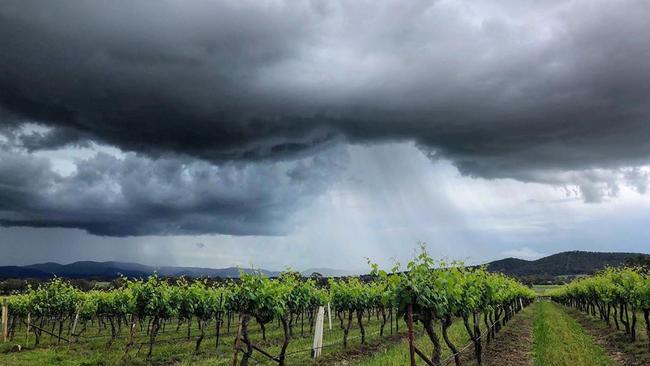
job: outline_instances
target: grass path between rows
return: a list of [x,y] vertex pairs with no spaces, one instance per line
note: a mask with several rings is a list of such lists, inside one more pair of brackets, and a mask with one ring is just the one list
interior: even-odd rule
[[608,353],[618,364],[628,366],[645,366],[650,365],[650,350],[648,347],[648,339],[645,333],[645,324],[642,314],[638,314],[637,333],[637,342],[630,342],[628,337],[622,330],[617,330],[613,323],[608,327],[606,323],[596,316],[592,316],[569,307],[562,308],[587,330],[586,331],[595,339],[596,343],[607,349]]
[[533,329],[534,340],[533,351],[535,366],[600,366],[615,365],[614,361],[609,357],[604,349],[595,343],[594,339],[584,330],[581,325],[556,304],[546,301],[535,302]]

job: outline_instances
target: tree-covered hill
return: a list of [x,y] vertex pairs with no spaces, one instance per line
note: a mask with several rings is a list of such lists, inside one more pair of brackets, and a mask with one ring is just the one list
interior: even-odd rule
[[488,263],[488,270],[496,272],[501,272],[509,275],[521,277],[530,276],[555,276],[572,275],[591,274],[599,270],[609,266],[616,267],[635,260],[640,257],[643,258],[650,258],[650,255],[638,253],[613,253],[597,252],[575,251],[569,251],[552,255],[531,261],[514,258],[507,258]]

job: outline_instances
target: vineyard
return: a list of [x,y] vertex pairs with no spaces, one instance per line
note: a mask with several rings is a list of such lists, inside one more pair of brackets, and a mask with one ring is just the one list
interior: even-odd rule
[[553,290],[549,294],[554,301],[577,309],[583,312],[599,318],[610,327],[614,324],[617,330],[623,329],[630,342],[635,342],[637,338],[637,325],[639,321],[639,314],[642,314],[647,338],[647,347],[650,352],[650,276],[642,274],[642,272],[631,268],[615,269],[610,268],[597,275],[578,280],[560,288]]
[[[650,278],[645,270],[633,268],[610,268],[562,286],[537,286],[535,291],[506,276],[489,272],[483,267],[468,267],[459,262],[435,261],[423,247],[421,252],[403,268],[397,265],[387,271],[372,263],[370,276],[340,278],[302,277],[299,273],[288,270],[273,279],[258,272],[242,273],[240,279],[211,284],[205,280],[167,279],[154,275],[144,279],[120,279],[112,289],[81,291],[60,278],[6,297],[3,313],[5,342],[0,357],[2,365],[47,364],[167,364],[255,365],[352,364],[368,366],[379,365],[519,365],[534,359],[536,365],[646,365],[650,360]],[[595,341],[606,334],[622,352],[608,354],[606,345]],[[506,361],[517,351],[522,358]]]
[[[314,357],[345,357],[346,351],[359,346],[395,342],[395,337],[407,339],[410,364],[438,365],[450,362],[461,365],[461,350],[471,346],[474,362],[481,364],[482,350],[517,313],[533,301],[535,293],[515,280],[456,262],[436,262],[424,250],[403,269],[398,264],[388,272],[372,265],[371,281],[358,278],[327,279],[305,279],[295,272],[287,271],[272,279],[258,273],[243,274],[239,280],[212,286],[203,281],[188,282],[182,279],[173,283],[154,275],[144,280],[123,280],[121,287],[106,291],[80,292],[64,280],[58,279],[8,298],[7,335],[11,344],[19,344],[26,349],[19,354],[25,358],[43,348],[99,349],[111,353],[103,362],[136,364],[168,362],[181,357],[164,344],[192,343],[191,353],[211,358],[211,364],[238,365],[268,364],[272,365],[303,364]],[[26,360],[16,356],[16,364],[27,364]]]

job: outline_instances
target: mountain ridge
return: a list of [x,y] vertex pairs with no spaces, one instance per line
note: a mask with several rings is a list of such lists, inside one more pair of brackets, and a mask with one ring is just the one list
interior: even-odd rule
[[490,262],[486,264],[489,271],[503,273],[507,275],[519,277],[526,276],[549,276],[580,275],[591,274],[608,266],[613,267],[622,265],[629,261],[639,257],[650,257],[650,255],[642,253],[620,252],[600,252],[578,251],[576,250],[557,253],[534,260],[527,260],[510,257]]
[[[211,277],[238,278],[240,269],[236,267],[216,268],[173,266],[152,266],[128,262],[108,261],[104,262],[94,261],[78,261],[68,264],[61,264],[53,262],[38,263],[24,266],[0,266],[0,278],[39,278],[43,279],[55,277],[76,278],[86,278],[90,277],[112,279],[120,276],[133,277],[146,277],[154,273],[167,277],[177,277],[181,276],[192,277]],[[269,276],[275,276],[280,272],[261,269],[260,271]],[[244,272],[252,272],[253,269],[240,268]]]
[[[167,277],[206,277],[239,278],[239,271],[250,272],[254,269],[233,267],[217,268],[178,266],[152,266],[128,262],[108,261],[104,262],[92,261],[78,261],[68,264],[61,264],[53,262],[48,262],[22,266],[0,266],[0,278],[36,278],[45,279],[54,277],[77,278],[92,278],[113,279],[122,275],[128,277],[146,277],[154,273]],[[650,255],[641,253],[568,251],[558,253],[534,260],[527,260],[511,257],[493,261],[485,264],[490,272],[499,272],[516,277],[535,276],[554,276],[590,274],[609,266],[619,266],[639,257],[650,258]],[[308,276],[315,272],[319,273],[326,277],[336,277],[363,274],[358,270],[346,270],[327,268],[310,268],[300,272],[304,276]],[[259,270],[267,276],[277,276],[280,271]]]

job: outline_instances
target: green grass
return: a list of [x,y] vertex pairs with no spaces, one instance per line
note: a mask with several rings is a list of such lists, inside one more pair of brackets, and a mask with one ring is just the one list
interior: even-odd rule
[[[27,349],[19,353],[3,353],[15,344],[25,344],[25,333],[24,328],[17,332],[14,341],[0,346],[0,366],[35,365],[124,365],[123,355],[125,328],[121,336],[110,348],[106,347],[107,338],[87,339],[77,343],[56,345],[56,340],[44,334],[39,347],[33,348],[34,337],[32,333]],[[362,347],[359,340],[360,331],[354,322],[350,332],[349,347],[345,350],[340,343],[342,339],[342,332],[339,327],[338,319],[333,319],[333,330],[328,330],[326,320],[323,345],[334,345],[323,350],[323,360],[346,359],[350,364],[370,366],[376,365],[389,366],[402,366],[408,362],[408,348],[403,339],[407,328],[404,322],[400,321],[400,335],[389,339],[390,325],[386,324],[385,333],[386,337],[379,337],[379,321],[372,315],[370,323],[366,324],[366,333],[367,347]],[[182,325],[180,332],[175,332],[176,324],[168,324],[165,332],[159,335],[152,357],[153,364],[178,365],[229,365],[232,360],[232,347],[234,335],[221,334],[222,343],[217,351],[214,346],[214,334],[208,334],[203,341],[200,354],[193,354],[195,336],[199,331],[193,326],[191,340],[175,339],[185,335],[186,325]],[[262,341],[257,326],[254,322],[251,328],[253,342],[264,347],[270,353],[275,354],[279,351],[281,331],[275,324],[267,327],[267,342]],[[300,337],[300,326],[294,328],[294,337],[289,346],[288,353],[311,348],[313,340],[307,324],[304,337]],[[450,337],[459,349],[470,341],[461,320],[456,320],[449,330]],[[309,351],[288,355],[287,365],[303,365],[312,363]],[[134,350],[130,352],[129,365],[145,365],[147,348],[145,344],[140,351]],[[429,355],[433,347],[419,325],[416,330],[418,346]],[[443,349],[443,358],[452,355],[445,345],[441,334],[439,334]],[[96,326],[86,330],[85,336],[95,336],[98,330]],[[255,361],[263,361],[263,356],[254,352]],[[263,366],[276,364],[271,362],[260,362]],[[147,341],[142,334],[137,341]],[[230,332],[235,332],[237,326],[233,324]],[[102,334],[107,336],[108,330],[103,330]]]
[[[350,364],[358,366],[399,366],[408,365],[410,360],[408,344],[407,340],[402,340],[401,342],[384,347],[376,352],[371,356]],[[456,319],[448,330],[450,338],[455,345],[459,349],[468,344],[470,340],[461,319]],[[433,350],[433,346],[424,332],[419,325],[416,329],[416,343],[419,349],[423,351],[429,358]],[[452,355],[451,351],[446,345],[442,336],[439,324],[437,322],[436,331],[440,340],[443,350],[441,359],[444,360]],[[425,365],[424,361],[418,359],[417,365]],[[473,348],[468,352],[473,354]],[[451,364],[454,364],[452,359]]]
[[[539,301],[532,306],[534,335],[533,352],[536,366],[587,366],[610,365],[614,364],[604,351],[567,312],[564,308],[547,301]],[[27,349],[19,353],[4,353],[15,344],[25,344],[25,329],[21,328],[16,334],[15,341],[0,345],[0,366],[57,365],[123,365],[124,329],[120,338],[108,349],[106,345],[107,338],[96,338],[83,340],[79,343],[57,345],[54,339],[44,334],[41,346],[34,348],[32,333]],[[408,364],[408,346],[404,339],[406,328],[404,321],[400,322],[400,336],[390,338],[378,336],[379,322],[374,316],[366,326],[368,346],[360,347],[359,331],[355,323],[351,330],[348,350],[341,346],[342,334],[337,320],[333,318],[333,329],[324,331],[324,345],[334,344],[322,351],[324,364],[336,364],[342,360],[348,365],[367,366],[400,366]],[[152,357],[153,364],[176,365],[229,365],[232,359],[232,346],[237,324],[231,325],[231,335],[222,334],[220,347],[215,349],[215,340],[212,327],[204,340],[199,353],[193,354],[194,344],[198,330],[194,326],[191,340],[176,339],[186,334],[186,326],[176,333],[174,324],[168,324],[165,332],[160,334]],[[273,354],[278,352],[281,332],[275,323],[267,326],[267,343],[262,341],[257,324],[251,324],[251,339]],[[296,326],[288,353],[311,348],[313,339],[306,325],[304,338],[300,336],[300,327]],[[461,320],[456,320],[449,330],[451,338],[458,348],[468,344],[469,340]],[[645,353],[644,323],[639,319],[638,330],[640,341],[628,346],[636,349],[625,349],[638,355]],[[312,364],[309,351],[288,355],[287,365],[301,365]],[[419,325],[416,329],[416,342],[426,355],[431,355],[432,346]],[[131,350],[128,365],[145,365],[146,345],[139,351]],[[442,338],[438,324],[437,329],[443,349],[443,359],[451,355]],[[96,325],[87,329],[86,336],[95,336],[98,330]],[[145,342],[145,338],[142,333],[136,342]],[[388,323],[384,334],[390,334]],[[256,351],[255,358],[261,360],[261,356]],[[109,330],[103,330],[101,334],[106,335]],[[273,365],[270,361],[261,365]],[[471,354],[471,346],[467,353]]]
[[588,335],[580,325],[557,305],[547,301],[540,301],[535,304],[535,316],[533,324],[534,340],[533,352],[536,366],[587,366],[614,365],[613,361],[609,358],[604,349],[594,343],[593,339]]
[[553,289],[560,287],[562,285],[545,285],[537,284],[532,286],[533,291],[535,291],[538,296],[544,296],[548,293],[547,292]]
[[[25,329],[21,328],[16,334],[14,341],[0,345],[0,366],[58,365],[123,365],[126,329],[122,329],[122,336],[107,349],[107,338],[83,339],[78,343],[56,345],[56,340],[44,334],[39,347],[34,348],[34,337],[31,333],[27,349],[19,353],[4,353],[15,344],[25,345]],[[232,349],[237,325],[233,323],[230,336],[222,333],[219,348],[216,350],[213,323],[204,339],[199,354],[193,354],[196,336],[200,332],[193,326],[191,340],[187,340],[183,337],[186,333],[186,325],[182,326],[179,332],[175,332],[176,324],[168,324],[165,332],[158,335],[152,358],[153,364],[176,365],[230,365],[233,353]],[[360,348],[359,329],[354,322],[350,331],[348,348],[344,349],[341,343],[342,333],[337,319],[332,318],[332,331],[327,329],[327,319],[325,326],[323,345],[334,344],[323,350],[323,355],[333,359]],[[300,325],[295,326],[294,335],[287,352],[306,351],[289,355],[287,359],[287,365],[298,365],[311,364],[310,351],[314,337],[309,331],[309,326],[305,320],[305,336],[300,336]],[[251,325],[251,340],[273,354],[277,354],[280,348],[281,330],[275,322],[267,326],[267,343],[262,340],[257,324],[253,321]],[[386,341],[378,334],[380,323],[373,315],[369,324],[364,321],[367,343],[376,344]],[[129,353],[128,365],[146,365],[147,346],[145,344],[138,353],[136,348]],[[96,336],[98,327],[89,327],[84,336]],[[136,342],[146,342],[146,337],[141,333]],[[256,351],[253,356],[260,361],[264,358]],[[401,320],[400,331],[406,331],[406,325]],[[385,335],[389,335],[390,325],[386,324]],[[261,362],[262,365],[274,365],[274,362]],[[102,330],[103,335],[109,334],[110,330]]]
[[638,364],[650,365],[650,350],[648,347],[648,337],[646,332],[645,323],[642,312],[637,315],[637,338],[636,342],[630,342],[627,335],[624,334],[621,324],[621,330],[616,330],[613,319],[609,328],[605,322],[596,316],[589,315],[574,308],[564,307],[565,311],[576,319],[584,319],[583,323],[587,326],[602,337],[616,349],[627,355],[631,355],[635,359]]

